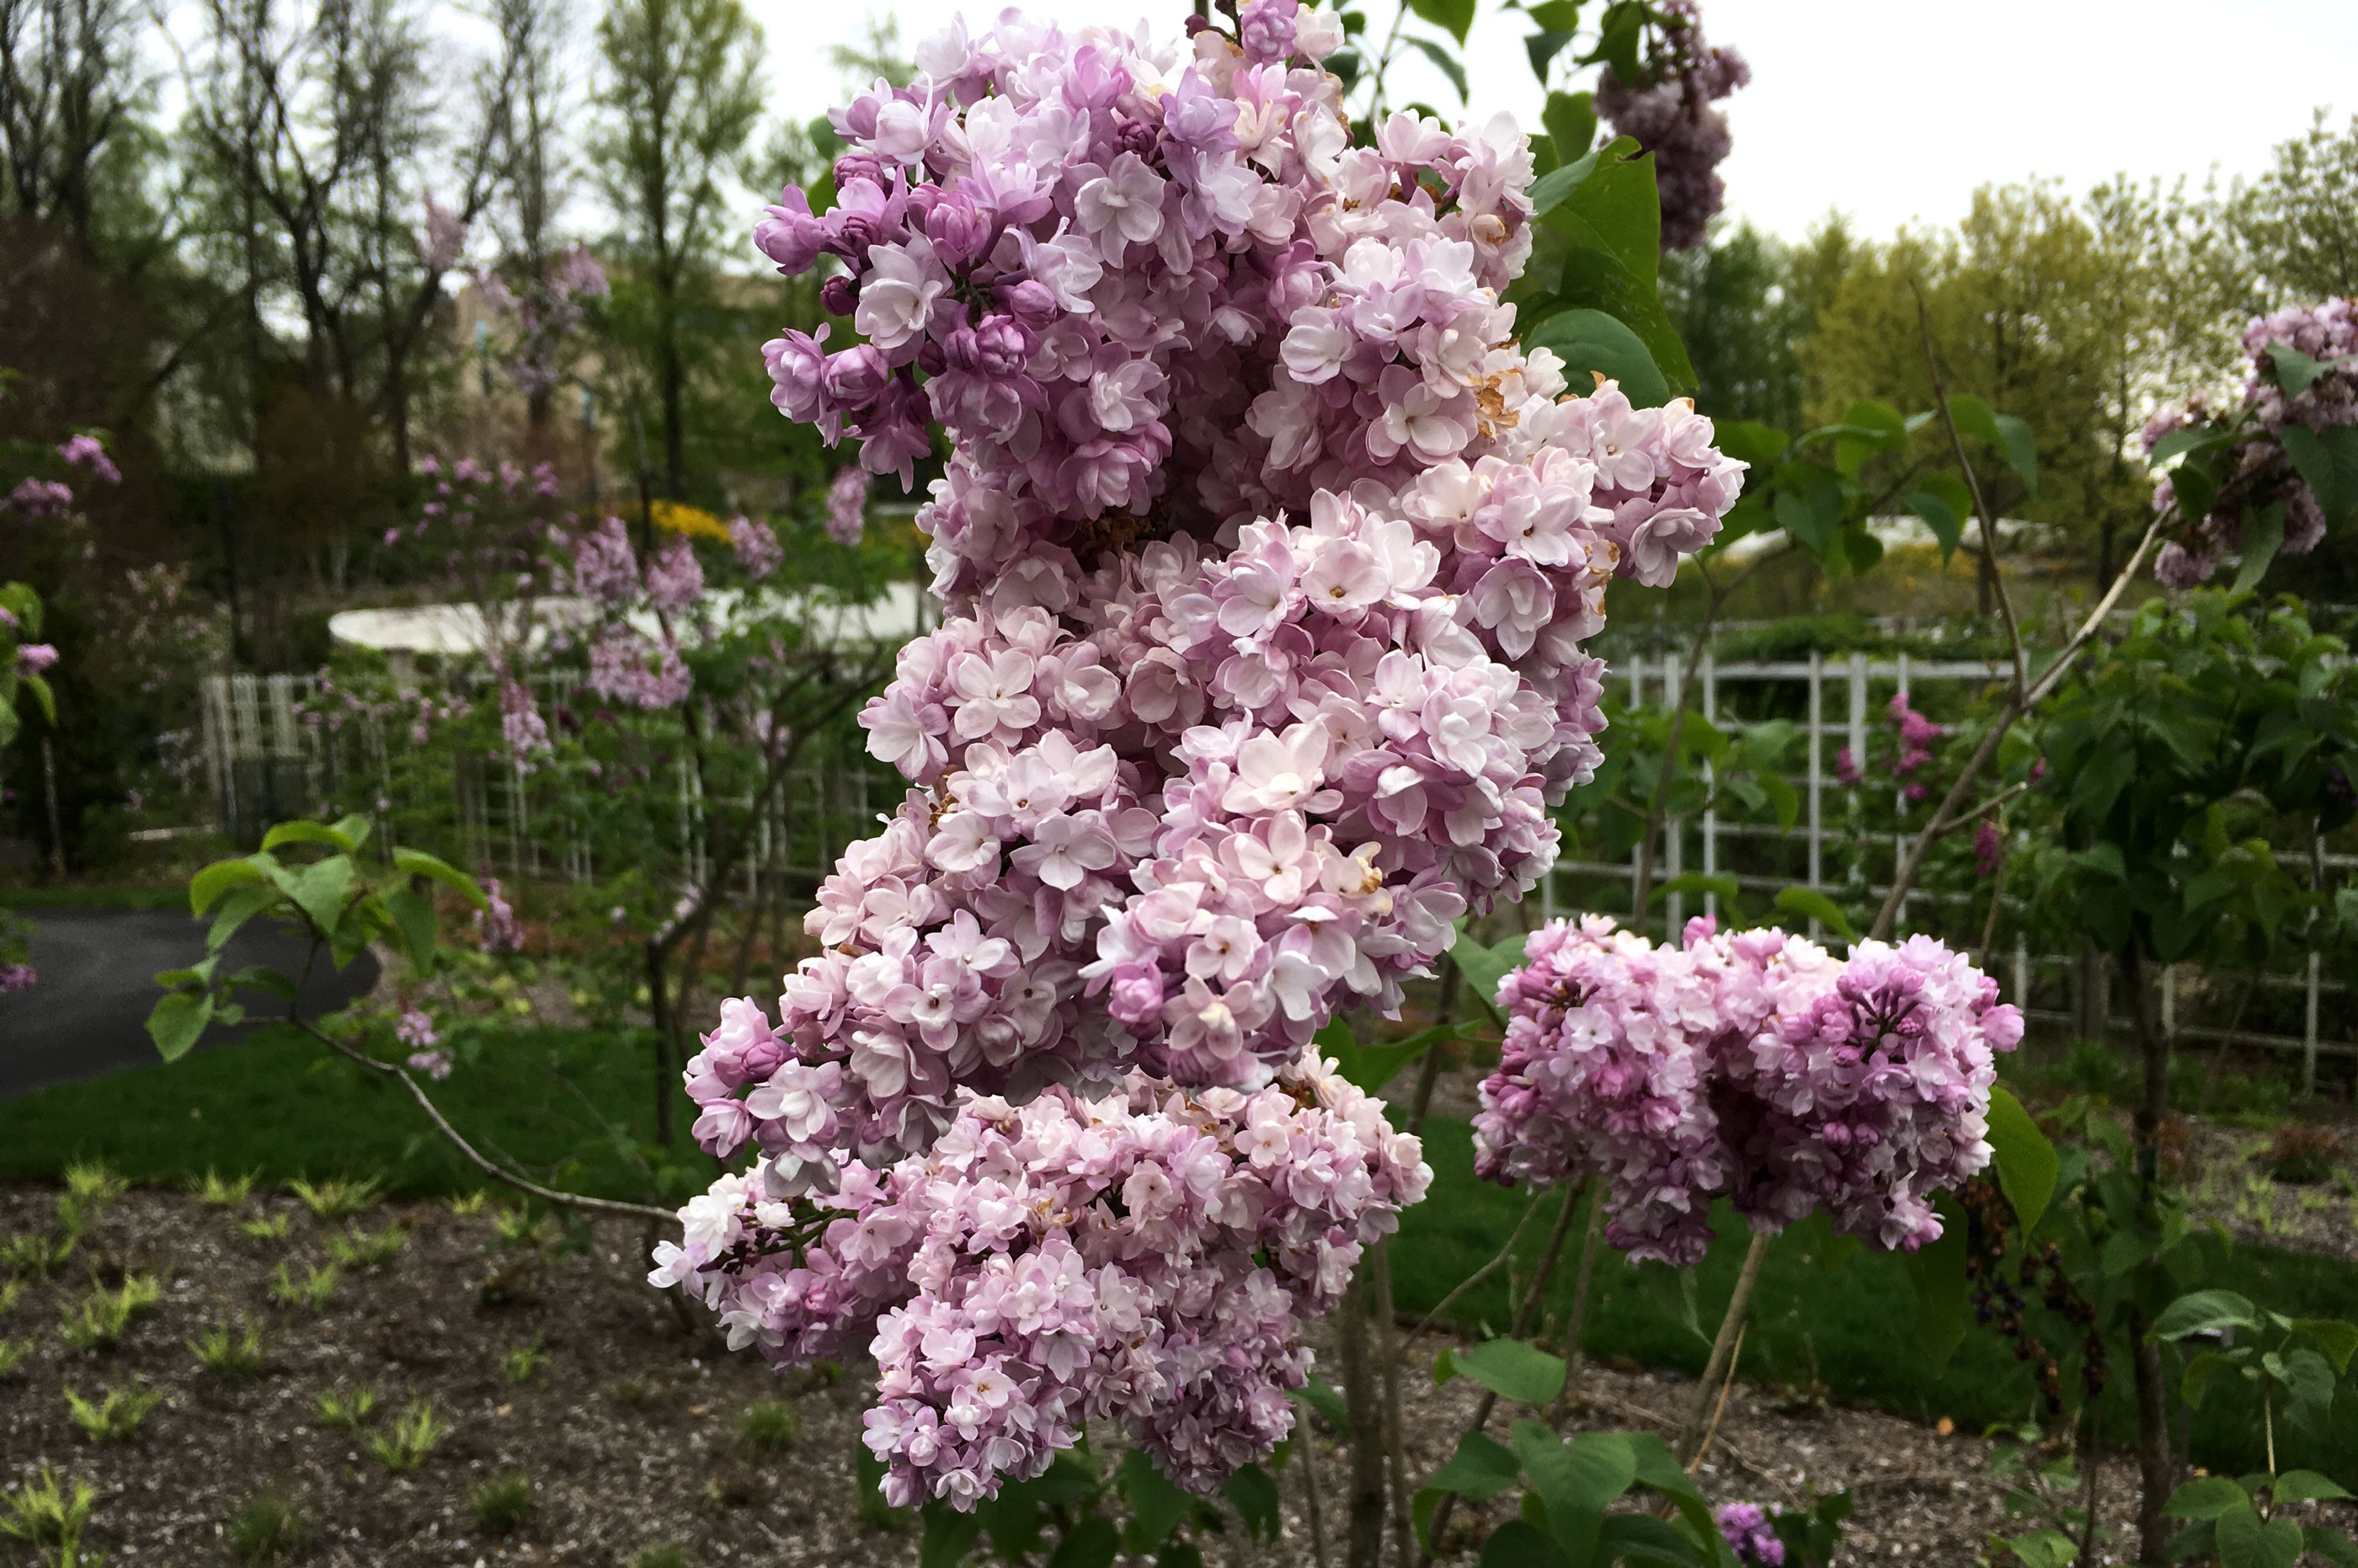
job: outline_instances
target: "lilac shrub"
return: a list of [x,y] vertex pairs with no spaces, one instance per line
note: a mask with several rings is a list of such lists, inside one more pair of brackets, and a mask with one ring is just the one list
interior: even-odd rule
[[[1392,1131],[1379,1103],[1340,1078],[1312,1051],[1256,1092],[1218,1087],[1190,1093],[1138,1072],[1101,1097],[1053,1087],[1020,1108],[1001,1098],[972,1095],[929,1152],[874,1169],[838,1148],[834,1189],[801,1205],[775,1198],[769,1155],[689,1205],[683,1242],[657,1248],[657,1284],[685,1283],[717,1313],[732,1343],[789,1366],[870,1348],[881,1372],[865,1442],[887,1465],[886,1498],[903,1507],[933,1495],[967,1509],[1007,1479],[1038,1476],[1091,1419],[1119,1419],[1175,1481],[1204,1491],[1272,1448],[1292,1427],[1287,1390],[1303,1386],[1312,1357],[1300,1343],[1302,1321],[1333,1307],[1365,1247],[1389,1232],[1432,1180],[1416,1139]],[[795,1065],[757,1009],[735,1003],[698,1061],[702,1073],[762,1083],[754,1097],[766,1126],[794,1123],[822,1133],[834,1065]],[[749,1133],[753,1113],[740,1101],[714,1100],[698,1136],[725,1149]]]
[[1859,944],[1845,961],[1779,929],[1718,934],[1707,917],[1689,922],[1682,945],[1656,945],[1602,916],[1551,924],[1530,936],[1525,965],[1502,979],[1496,1000],[1508,1021],[1499,1068],[1483,1082],[1475,1129],[1477,1173],[1495,1180],[1550,1183],[1589,1172],[1604,1180],[1609,1242],[1632,1256],[1692,1267],[1709,1248],[1711,1202],[1723,1195],[1760,1231],[1778,1231],[1823,1207],[1836,1229],[1879,1249],[1913,1249],[1942,1233],[1930,1196],[1976,1173],[1992,1157],[1985,1133],[1995,1054],[2014,1048],[2023,1032],[2019,1010],[1998,1001],[1996,983],[1931,937]]
[[[2241,397],[2233,409],[2215,409],[2200,396],[2158,414],[2145,426],[2141,442],[2150,455],[2165,438],[2194,427],[2234,430],[2223,451],[2205,467],[2217,479],[2216,492],[2155,557],[2156,577],[2170,588],[2190,588],[2211,579],[2230,553],[2243,549],[2246,513],[2276,505],[2283,506],[2281,554],[2308,555],[2324,539],[2328,521],[2319,498],[2279,443],[2288,428],[2321,433],[2358,425],[2358,300],[2332,298],[2313,306],[2296,306],[2251,320],[2243,336],[2250,363]],[[2154,504],[2158,512],[2179,499],[2177,480],[2166,477],[2157,489]],[[2296,367],[2291,383],[2275,351],[2288,351],[2315,368]]]
[[[1051,1081],[1105,1086],[1133,1066],[1195,1086],[1245,1082],[1291,1059],[1345,997],[1385,1010],[1450,941],[1455,920],[1531,885],[1555,853],[1548,807],[1595,765],[1602,665],[1583,653],[1615,572],[1659,585],[1714,534],[1742,480],[1689,406],[1636,410],[1610,384],[1569,400],[1553,354],[1520,350],[1500,294],[1530,249],[1527,144],[1505,124],[1469,135],[1402,113],[1351,147],[1335,81],[1297,49],[1290,3],[1263,0],[1238,42],[1200,31],[1187,57],[1121,35],[1001,23],[979,39],[956,29],[926,46],[918,84],[866,93],[834,117],[847,142],[829,212],[785,191],[756,237],[784,272],[841,261],[824,295],[868,340],[828,353],[825,330],[767,345],[778,406],[834,438],[857,437],[866,470],[908,476],[934,419],[953,438],[946,472],[918,517],[947,615],[862,717],[873,752],[914,784],[885,833],[846,853],[809,923],[827,950],[787,982],[784,1028],[803,1060],[838,1062],[839,1135],[876,1158],[922,1149],[956,1116],[959,1087],[1025,1097]],[[825,1174],[826,1145],[809,1142],[792,1168]],[[990,945],[988,964],[963,956],[969,928]]]
[[[1550,808],[1596,766],[1603,664],[1585,653],[1615,574],[1659,587],[1716,533],[1743,481],[1690,405],[1639,409],[1606,381],[1568,397],[1556,356],[1519,347],[1505,290],[1531,251],[1530,147],[1507,120],[1471,133],[1401,113],[1356,147],[1323,59],[1339,30],[1303,25],[1294,0],[1255,0],[1232,37],[1199,24],[1186,50],[1093,27],[1069,33],[1007,15],[979,38],[957,27],[922,47],[915,84],[877,87],[832,116],[845,142],[828,211],[787,189],[755,235],[784,274],[835,264],[820,297],[863,341],[829,350],[830,327],[764,346],[780,410],[860,447],[860,473],[912,480],[938,422],[952,444],[918,520],[945,613],[861,716],[871,751],[912,785],[881,833],[845,850],[806,921],[823,950],[786,978],[774,1030],[752,999],[732,1000],[687,1072],[704,1148],[756,1161],[691,1205],[653,1278],[694,1288],[745,1343],[788,1365],[869,1346],[882,1370],[869,1433],[898,1503],[932,1496],[968,1509],[1009,1477],[1039,1475],[1091,1415],[1119,1417],[1176,1480],[1206,1490],[1282,1438],[1309,1362],[1300,1325],[1336,1303],[1358,1257],[1430,1179],[1417,1151],[1309,1047],[1338,1005],[1394,1011],[1466,915],[1531,887],[1557,853]],[[857,492],[845,481],[829,512],[850,529]]]

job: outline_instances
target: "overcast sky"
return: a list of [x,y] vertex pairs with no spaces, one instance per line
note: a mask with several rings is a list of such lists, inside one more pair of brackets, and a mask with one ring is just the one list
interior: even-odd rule
[[[1953,222],[1981,183],[2051,175],[2077,191],[2121,171],[2141,178],[2249,175],[2265,167],[2271,146],[2302,131],[2318,106],[2342,125],[2358,107],[2358,0],[1983,0],[1972,6],[1907,0],[1704,0],[1704,24],[1713,41],[1736,47],[1752,64],[1755,81],[1728,103],[1736,149],[1725,167],[1732,211],[1770,232],[1796,238],[1832,209],[1845,210],[1866,234],[1884,235],[1907,222]],[[904,42],[929,35],[962,10],[972,23],[997,15],[995,5],[923,0],[870,6],[860,0],[747,0],[768,31],[777,108],[798,116],[836,101],[839,84],[826,49],[862,38],[871,15],[897,15]],[[1540,94],[1522,53],[1527,21],[1484,0],[1468,44],[1473,104],[1483,118],[1503,106],[1535,128]],[[1132,10],[1129,0],[1030,0],[1029,15],[1123,23],[1141,14],[1175,25],[1184,0]],[[1402,92],[1453,109],[1451,89],[1418,59]],[[1368,0],[1369,15],[1389,21],[1390,0]]]

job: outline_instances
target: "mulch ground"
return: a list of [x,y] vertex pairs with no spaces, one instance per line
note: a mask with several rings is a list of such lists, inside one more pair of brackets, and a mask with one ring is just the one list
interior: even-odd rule
[[[257,1495],[274,1490],[296,1506],[307,1540],[290,1561],[362,1568],[520,1563],[624,1565],[651,1546],[676,1544],[688,1564],[914,1564],[916,1535],[861,1519],[850,1468],[865,1397],[860,1374],[773,1376],[752,1354],[731,1355],[642,1282],[646,1238],[628,1224],[601,1222],[585,1248],[504,1244],[491,1212],[461,1217],[440,1206],[390,1206],[331,1225],[285,1195],[259,1195],[234,1212],[173,1193],[129,1193],[51,1280],[29,1280],[0,1321],[0,1337],[31,1348],[0,1388],[0,1486],[14,1492],[49,1465],[100,1490],[88,1541],[118,1564],[233,1563],[231,1527]],[[1736,1389],[1701,1482],[1716,1499],[1802,1503],[1813,1490],[1854,1489],[1857,1505],[1843,1559],[1969,1564],[2006,1514],[1985,1443],[1867,1411],[1782,1410],[1769,1390]],[[1671,1431],[1693,1395],[1691,1382],[1606,1367],[1585,1375],[1593,1406],[1575,1424]],[[1470,1414],[1475,1394],[1463,1380],[1433,1389],[1431,1341],[1411,1353],[1400,1382],[1420,1473],[1444,1459]],[[329,1262],[328,1238],[351,1226],[406,1230],[401,1252],[377,1268],[349,1270],[317,1313],[271,1299],[273,1271]],[[111,1349],[75,1350],[60,1336],[60,1315],[85,1296],[99,1282],[152,1274],[162,1297]],[[1313,1568],[1304,1466],[1284,1476],[1285,1528],[1273,1547],[1232,1539],[1206,1554],[1238,1568]],[[64,1395],[138,1387],[164,1399],[127,1442],[94,1444],[72,1422]],[[251,1376],[205,1370],[187,1343],[223,1320],[263,1325],[268,1355]],[[404,1409],[424,1401],[449,1429],[416,1469],[396,1475],[372,1450]],[[533,1509],[519,1527],[485,1530],[471,1499],[485,1480],[517,1470],[531,1478]],[[755,1400],[786,1399],[801,1429],[791,1447],[758,1453],[740,1435],[740,1418]],[[1339,1563],[1346,1454],[1323,1442],[1316,1456],[1327,1564]],[[0,1235],[38,1231],[51,1223],[55,1188],[0,1187]],[[357,1434],[322,1422],[319,1394],[376,1392],[377,1413]],[[2131,1493],[2126,1473],[2107,1472],[2100,1486],[2107,1517],[2124,1514]],[[546,1359],[522,1380],[511,1377],[510,1352],[536,1345]],[[285,1217],[283,1239],[243,1235],[240,1220]]]

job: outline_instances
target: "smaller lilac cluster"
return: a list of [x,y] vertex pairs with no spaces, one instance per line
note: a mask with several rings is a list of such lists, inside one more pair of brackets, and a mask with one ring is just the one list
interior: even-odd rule
[[1758,1504],[1740,1502],[1724,1506],[1715,1516],[1719,1530],[1742,1568],[1782,1568],[1786,1559],[1785,1546],[1776,1533],[1770,1517]]
[[857,464],[848,464],[838,469],[828,489],[826,505],[826,526],[830,538],[846,546],[857,546],[863,538],[867,506],[873,477]]
[[540,397],[554,390],[568,370],[568,344],[588,319],[588,301],[610,295],[610,285],[602,265],[586,248],[576,244],[551,260],[537,276],[525,278],[520,294],[496,273],[487,269],[474,273],[474,283],[490,309],[514,321],[515,338],[505,362],[508,373],[517,388],[528,396]]
[[[1620,135],[1635,138],[1645,152],[1654,155],[1660,207],[1660,247],[1666,252],[1690,249],[1704,240],[1709,221],[1725,206],[1725,188],[1717,168],[1733,147],[1725,115],[1714,105],[1750,81],[1749,66],[1735,50],[1705,42],[1694,0],[1660,0],[1650,8],[1654,21],[1639,81],[1625,84],[1610,65],[1603,70],[1595,94],[1596,112]],[[1562,154],[1568,161],[1587,149],[1568,149]]]
[[1887,710],[1898,730],[1898,750],[1892,765],[1893,776],[1902,782],[1902,792],[1909,804],[1920,804],[1929,796],[1928,785],[1917,775],[1934,757],[1930,744],[1946,734],[1946,727],[1932,721],[1911,706],[1907,691],[1896,692]]
[[482,951],[492,954],[514,954],[522,951],[523,936],[513,908],[504,898],[501,881],[495,878],[484,878],[481,884],[486,906],[472,914],[474,936]]
[[[2149,455],[2166,436],[2192,427],[2222,427],[2232,420],[2244,427],[2213,467],[2224,479],[2205,515],[2183,520],[2185,533],[2164,546],[2155,560],[2156,579],[2173,588],[2190,588],[2212,579],[2229,554],[2241,548],[2244,517],[2252,510],[2280,504],[2285,508],[2280,554],[2295,556],[2309,554],[2324,537],[2327,521],[2315,492],[2295,470],[2277,438],[2290,426],[2319,431],[2358,425],[2358,300],[2337,297],[2315,305],[2295,306],[2250,321],[2243,337],[2250,362],[2239,406],[2234,410],[2217,410],[2200,396],[2158,413],[2144,428],[2141,443]],[[2277,346],[2303,356],[2323,367],[2299,393],[2288,391],[2270,350]],[[2176,500],[2173,481],[2165,478],[2156,489],[2156,511],[2166,510]]]
[[776,570],[784,559],[784,549],[772,527],[764,524],[757,524],[740,514],[728,523],[730,547],[738,565],[751,580],[759,581]]
[[[604,699],[652,711],[673,707],[685,700],[693,686],[668,611],[691,606],[704,590],[704,579],[690,542],[677,535],[643,568],[622,518],[611,515],[559,543],[570,554],[569,569],[560,568],[560,581],[593,603],[600,620],[590,643],[587,686]],[[645,601],[667,612],[658,617],[656,634],[650,636],[634,624],[627,612]]]
[[406,1004],[393,1029],[397,1044],[407,1049],[405,1065],[438,1081],[447,1080],[452,1072],[452,1052],[440,1046],[440,1037],[431,1016],[413,1004]]
[[[880,1377],[864,1441],[887,1467],[883,1494],[896,1507],[936,1498],[969,1509],[1009,1480],[1038,1476],[1093,1419],[1117,1419],[1180,1485],[1205,1493],[1283,1440],[1294,1420],[1286,1393],[1304,1385],[1313,1360],[1301,1329],[1339,1300],[1364,1248],[1389,1232],[1432,1180],[1416,1138],[1393,1132],[1381,1108],[1310,1051],[1258,1090],[1195,1090],[1135,1073],[1103,1098],[1055,1087],[1019,1108],[1000,1098],[970,1095],[930,1150],[879,1170],[837,1151],[833,1190],[778,1173],[766,1156],[745,1174],[725,1176],[683,1211],[683,1241],[657,1247],[653,1283],[687,1286],[718,1313],[734,1347],[753,1345],[780,1366],[845,1355],[868,1336]],[[763,1123],[825,1136],[834,1064],[797,1065],[752,1004],[731,1003],[690,1068],[690,1081],[757,1082]],[[718,1155],[735,1148],[749,1127],[735,1100],[702,1094],[698,1139]]]
[[1525,964],[1502,979],[1496,1002],[1509,1021],[1499,1068],[1482,1083],[1476,1128],[1476,1172],[1491,1180],[1552,1182],[1586,1171],[1605,1182],[1609,1241],[1631,1256],[1691,1267],[1709,1247],[1711,1203],[1724,1195],[1760,1230],[1779,1230],[1822,1207],[1838,1229],[1879,1249],[1913,1249],[1942,1233],[1930,1195],[1962,1183],[1987,1163],[1986,1120],[1995,1053],[2012,1049],[2022,1035],[2019,1010],[1998,1001],[1996,983],[1932,938],[1859,943],[1846,961],[1775,928],[1720,935],[1707,917],[1689,922],[1682,946],[1656,945],[1599,915],[1546,925],[1529,938]]
[[29,964],[11,963],[0,963],[0,995],[27,990],[38,982],[38,971]]

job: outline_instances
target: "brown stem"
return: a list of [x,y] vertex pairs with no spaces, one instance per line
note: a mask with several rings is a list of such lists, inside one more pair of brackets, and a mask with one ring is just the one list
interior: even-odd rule
[[648,1206],[599,1198],[548,1188],[512,1173],[481,1154],[449,1122],[411,1075],[398,1065],[378,1060],[319,1029],[308,1020],[297,1020],[297,1025],[313,1037],[362,1066],[392,1076],[405,1087],[444,1137],[476,1167],[500,1182],[548,1203],[585,1212],[649,1219],[667,1225],[676,1221],[674,1212]]
[[[1427,1050],[1420,1072],[1405,1130],[1412,1136],[1420,1134],[1426,1119],[1447,1041],[1439,1041]],[[1435,1011],[1435,1027],[1446,1026],[1452,1022],[1462,976],[1453,958],[1445,952],[1440,959]]]
[[2097,1531],[2098,1509],[2098,1482],[2101,1465],[2101,1427],[2094,1403],[2091,1401],[2085,1415],[2086,1426],[2085,1451],[2082,1457],[2083,1521],[2076,1561],[2087,1564],[2094,1565],[2093,1545]]
[[[1546,1288],[1568,1232],[1572,1217],[1577,1209],[1577,1192],[1569,1189],[1531,1283],[1519,1307],[1509,1336],[1520,1339],[1528,1335],[1544,1300]],[[1436,1544],[1442,1541],[1457,1500],[1455,1493],[1444,1493],[1439,1500],[1429,1527],[1429,1539]],[[1469,1433],[1483,1430],[1497,1403],[1498,1394],[1486,1390],[1466,1430]],[[1417,1559],[1421,1564],[1432,1563],[1433,1552],[1422,1550]]]
[[1313,1568],[1326,1568],[1327,1557],[1320,1499],[1321,1490],[1316,1473],[1315,1461],[1316,1435],[1306,1414],[1296,1422],[1295,1448],[1303,1471],[1305,1509],[1312,1544]]
[[1700,1466],[1720,1428],[1740,1363],[1741,1351],[1748,1327],[1739,1325],[1726,1376],[1721,1383],[1715,1404],[1694,1456],[1685,1466],[1689,1475],[1693,1475]]
[[2136,1343],[2133,1365],[2138,1419],[2138,1457],[2141,1487],[2138,1507],[2139,1560],[2149,1568],[2160,1568],[2169,1561],[2169,1543],[2173,1532],[2162,1510],[2174,1485],[2167,1424],[2165,1379],[2158,1340],[2149,1334],[2142,1314],[2131,1312],[2130,1325]]
[[1409,1337],[1412,1345],[1435,1324],[1457,1300],[1475,1285],[1497,1271],[1511,1258],[1521,1235],[1539,1208],[1543,1192],[1535,1192],[1503,1247],[1492,1259],[1466,1276],[1449,1291],[1440,1302],[1418,1322]]
[[1366,1280],[1356,1277],[1344,1292],[1338,1315],[1337,1337],[1344,1380],[1343,1391],[1351,1424],[1351,1459],[1346,1563],[1348,1568],[1379,1568],[1387,1504],[1382,1412],[1378,1402],[1374,1369],[1370,1365]]
[[2033,710],[2059,687],[2080,654],[2096,635],[2115,604],[2141,567],[2166,521],[2176,514],[2173,507],[2156,514],[2139,545],[2110,588],[2046,670],[2016,699],[2007,702],[1947,795],[1911,844],[1868,934],[1869,939],[1887,940],[1893,933],[1900,905],[1918,878],[1934,840],[1957,823],[1949,821],[1981,771],[1995,755],[2003,738],[2024,715]]
[[[1990,898],[1979,945],[1975,951],[1975,964],[1986,971],[2001,914],[2006,860],[2004,850],[2004,839],[2001,832],[1998,860],[1991,878]],[[2018,1004],[2027,1005],[2027,999],[2017,999]]]
[[1564,1384],[1551,1413],[1551,1420],[1561,1422],[1569,1411],[1574,1400],[1584,1353],[1585,1328],[1597,1257],[1602,1248],[1605,1225],[1604,1196],[1601,1188],[1594,1192],[1568,1320],[1563,1357],[1566,1368]]
[[1995,599],[2006,631],[2013,667],[2012,697],[2020,704],[2028,686],[2027,664],[2019,625],[1997,562],[1997,540],[1994,518],[1964,447],[1952,414],[1941,373],[1929,322],[1929,314],[1921,289],[1911,277],[1910,288],[1915,297],[1920,335],[1936,402],[1953,454],[1972,497],[1983,540],[1984,579]]
[[1374,1251],[1375,1307],[1381,1357],[1381,1375],[1386,1426],[1386,1454],[1390,1488],[1396,1562],[1408,1562],[1413,1550],[1412,1519],[1407,1473],[1406,1433],[1402,1418],[1400,1382],[1400,1349],[1394,1305],[1389,1238],[1379,1242]]
[[1697,1400],[1678,1444],[1678,1456],[1683,1465],[1698,1458],[1712,1410],[1713,1390],[1724,1377],[1733,1379],[1734,1347],[1742,1332],[1744,1316],[1768,1244],[1768,1233],[1754,1232],[1699,1385]]

